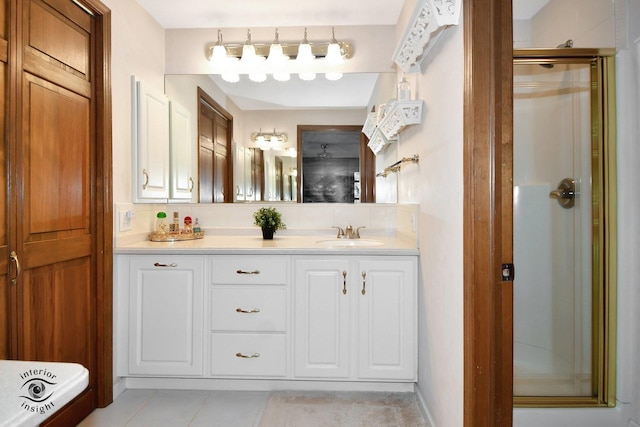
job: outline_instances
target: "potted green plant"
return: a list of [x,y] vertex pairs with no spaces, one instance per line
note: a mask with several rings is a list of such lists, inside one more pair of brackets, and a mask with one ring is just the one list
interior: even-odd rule
[[285,229],[286,225],[283,223],[281,213],[272,207],[263,207],[253,213],[254,220],[254,224],[262,228],[263,239],[273,239],[273,234],[279,229]]

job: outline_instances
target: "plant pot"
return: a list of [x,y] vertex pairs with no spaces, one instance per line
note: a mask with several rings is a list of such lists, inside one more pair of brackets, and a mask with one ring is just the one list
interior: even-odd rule
[[274,236],[275,230],[271,228],[269,228],[263,227],[262,229],[263,239],[268,240],[274,239],[273,238],[273,234]]

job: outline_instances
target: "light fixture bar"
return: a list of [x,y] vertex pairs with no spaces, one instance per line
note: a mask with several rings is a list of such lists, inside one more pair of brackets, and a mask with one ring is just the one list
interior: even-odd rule
[[[323,58],[327,56],[328,50],[328,46],[332,43],[329,41],[327,42],[310,42],[312,53],[316,58]],[[284,55],[294,60],[297,56],[300,43],[280,42]],[[225,43],[224,46],[228,57],[241,59],[243,50],[243,44],[236,43],[230,44]],[[271,43],[252,43],[255,48],[256,56],[268,57],[271,45]],[[340,41],[338,43],[343,58],[348,59],[353,56],[353,47],[350,42]],[[206,50],[206,54],[207,60],[210,60],[216,44],[210,44]]]

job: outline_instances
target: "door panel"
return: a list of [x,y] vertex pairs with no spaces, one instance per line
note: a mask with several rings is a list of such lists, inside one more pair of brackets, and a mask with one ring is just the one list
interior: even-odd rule
[[46,238],[53,233],[58,237],[89,233],[90,183],[90,153],[88,144],[89,136],[89,100],[25,73],[24,104],[24,162],[25,166],[24,185],[25,189],[24,238],[26,242]]

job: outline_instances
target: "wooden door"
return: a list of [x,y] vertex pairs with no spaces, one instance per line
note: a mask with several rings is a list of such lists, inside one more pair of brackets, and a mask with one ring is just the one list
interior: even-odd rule
[[10,359],[11,342],[10,323],[12,311],[10,307],[10,291],[8,275],[9,245],[7,232],[9,228],[7,211],[8,207],[7,200],[7,164],[8,140],[5,136],[7,115],[8,91],[8,34],[8,0],[0,0],[0,130],[0,184],[0,359]]
[[110,305],[111,247],[111,218],[110,175],[111,161],[109,96],[105,92],[105,74],[109,54],[104,51],[105,36],[109,37],[108,18],[96,20],[94,16],[102,16],[109,11],[97,1],[87,0],[85,9],[65,0],[18,0],[17,5],[22,21],[18,24],[15,87],[11,99],[16,120],[15,142],[12,146],[11,178],[10,243],[15,250],[22,268],[14,287],[16,308],[11,318],[16,330],[11,356],[18,359],[80,363],[89,370],[89,387],[67,407],[59,411],[49,425],[75,425],[98,405],[111,402],[111,380],[105,387],[104,379],[111,375],[111,348],[104,348],[110,337]]
[[198,87],[199,107],[198,131],[199,137],[199,167],[200,203],[233,202],[232,183],[233,171],[231,143],[232,139],[233,121],[232,117],[203,90]]

